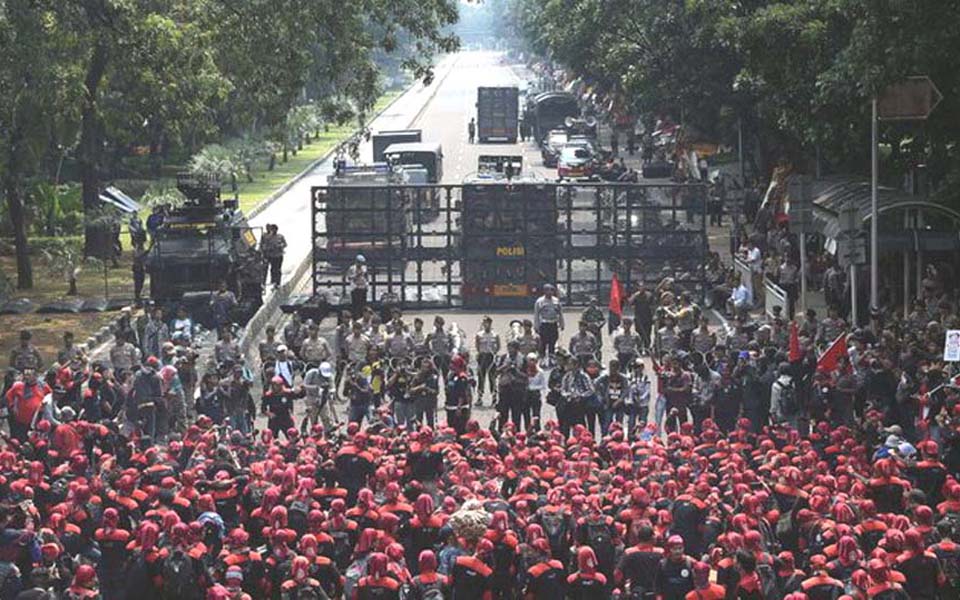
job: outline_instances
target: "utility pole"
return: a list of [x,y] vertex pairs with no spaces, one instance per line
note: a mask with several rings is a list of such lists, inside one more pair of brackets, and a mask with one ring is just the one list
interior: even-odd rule
[[871,133],[872,137],[871,154],[871,230],[870,237],[871,241],[870,262],[870,305],[872,309],[878,308],[878,210],[879,164],[878,155],[879,151],[878,112],[878,101],[875,96],[872,101]]

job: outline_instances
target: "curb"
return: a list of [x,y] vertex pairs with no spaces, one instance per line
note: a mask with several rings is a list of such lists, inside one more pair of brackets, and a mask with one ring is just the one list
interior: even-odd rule
[[[280,187],[263,200],[245,215],[248,220],[254,218],[274,203],[277,199],[288,191],[296,184],[314,170],[322,163],[328,160],[334,153],[340,144],[338,143],[324,154],[313,161],[300,172],[289,179]],[[416,84],[416,81],[399,94],[370,118],[371,122],[380,116],[394,105],[398,101],[413,89]]]
[[[289,297],[312,264],[313,253],[312,248],[303,258],[288,280],[272,293],[249,321],[240,336],[239,343],[242,353],[247,354],[252,346],[255,338],[266,325],[277,310]],[[335,149],[318,159],[303,171],[288,182],[248,214],[248,218],[252,218],[258,212],[262,211],[293,185],[305,176],[333,153]],[[455,64],[448,70],[444,76],[435,82],[435,88],[411,122],[411,126],[418,120],[437,94],[441,85],[454,69]],[[378,112],[374,119],[385,111],[401,98],[412,90],[411,86]]]

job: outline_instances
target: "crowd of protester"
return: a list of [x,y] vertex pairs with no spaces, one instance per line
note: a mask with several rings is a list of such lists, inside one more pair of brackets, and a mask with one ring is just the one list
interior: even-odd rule
[[[279,331],[269,328],[253,363],[247,363],[229,328],[223,328],[208,364],[199,365],[189,316],[170,319],[149,308],[143,318],[122,315],[109,360],[92,361],[67,334],[55,360],[40,355],[26,331],[12,354],[4,391],[10,431],[0,452],[0,598],[242,598],[685,599],[957,598],[960,587],[960,411],[952,364],[942,363],[944,329],[956,327],[956,305],[942,285],[924,290],[910,317],[875,311],[868,326],[850,327],[834,307],[824,318],[811,310],[791,322],[781,311],[767,318],[736,310],[732,330],[711,328],[700,307],[671,281],[630,291],[618,327],[606,330],[606,316],[594,301],[580,316],[563,344],[564,308],[552,289],[538,300],[531,319],[498,324],[488,317],[472,336],[438,316],[430,327],[397,311],[384,316],[360,304],[341,316],[330,341],[314,323],[294,317]],[[495,407],[493,422],[479,423],[477,406]],[[258,412],[267,426],[256,430]]]

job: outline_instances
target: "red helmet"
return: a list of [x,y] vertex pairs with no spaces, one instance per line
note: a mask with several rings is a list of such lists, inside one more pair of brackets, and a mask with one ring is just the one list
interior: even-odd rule
[[283,528],[287,526],[287,509],[283,506],[275,506],[270,513],[270,523],[273,528]]
[[363,488],[358,491],[357,496],[357,505],[363,508],[371,508],[374,504],[374,496],[373,491],[367,488]]
[[231,596],[230,591],[219,584],[216,584],[207,589],[206,600],[230,600]]
[[855,538],[851,536],[843,536],[838,543],[838,554],[842,560],[849,562],[854,562],[859,559],[859,552]]
[[118,524],[119,520],[119,512],[115,508],[111,507],[104,510],[103,517],[103,523],[105,527],[110,528],[116,528]]
[[904,542],[907,549],[913,552],[922,552],[925,546],[923,534],[916,528],[909,528],[904,535]]
[[711,568],[709,564],[702,562],[696,562],[693,567],[693,574],[694,584],[697,589],[704,589],[710,586],[709,576]]
[[384,554],[379,552],[375,552],[369,556],[367,567],[367,575],[373,578],[382,578],[387,575],[388,557]]
[[151,549],[155,547],[159,534],[159,530],[155,524],[148,521],[142,525],[138,532],[138,542],[140,547],[144,549]]
[[309,576],[310,563],[309,559],[303,556],[298,556],[293,559],[291,566],[291,574],[293,579],[297,582],[304,582]]
[[186,524],[181,522],[174,525],[170,533],[171,542],[176,545],[188,543],[190,534],[190,527]]
[[868,564],[868,569],[871,579],[876,583],[884,583],[888,581],[889,577],[889,567],[884,560],[876,558],[870,560]]
[[506,531],[509,525],[508,520],[508,514],[504,511],[495,511],[491,520],[490,528],[496,531]]
[[93,588],[96,584],[96,572],[93,566],[85,564],[81,564],[77,569],[75,573],[72,585],[76,587]]
[[416,499],[414,508],[417,514],[425,518],[431,516],[434,510],[434,502],[432,497],[428,494],[422,494]]
[[421,574],[434,572],[437,568],[437,558],[435,554],[432,550],[427,549],[420,552],[418,559],[419,571]]
[[249,541],[249,535],[247,531],[239,527],[230,531],[227,538],[227,545],[234,548],[238,548],[246,546]]
[[318,547],[318,542],[316,538],[313,534],[306,534],[300,538],[298,545],[300,552],[307,556],[312,556],[316,555]]
[[899,472],[896,463],[891,459],[885,458],[877,461],[875,468],[879,476],[884,477],[894,477]]
[[358,554],[368,552],[374,549],[379,534],[377,530],[372,528],[366,528],[361,533],[358,539],[356,547],[356,551]]
[[592,573],[596,571],[598,567],[598,562],[593,549],[588,546],[581,546],[577,552],[577,561],[579,570],[588,573]]

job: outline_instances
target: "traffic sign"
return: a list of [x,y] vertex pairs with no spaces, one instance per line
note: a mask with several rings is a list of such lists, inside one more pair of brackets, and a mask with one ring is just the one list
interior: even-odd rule
[[865,234],[861,233],[854,236],[844,236],[837,239],[837,259],[840,266],[846,268],[852,265],[862,265],[867,263],[867,238]]
[[891,85],[882,92],[877,100],[877,116],[879,120],[926,120],[942,99],[942,95],[932,80],[926,76],[911,76],[900,82]]
[[788,186],[789,212],[791,229],[799,234],[806,233],[810,226],[813,207],[812,198],[812,186],[811,177],[804,175],[797,175],[790,178],[790,182]]

